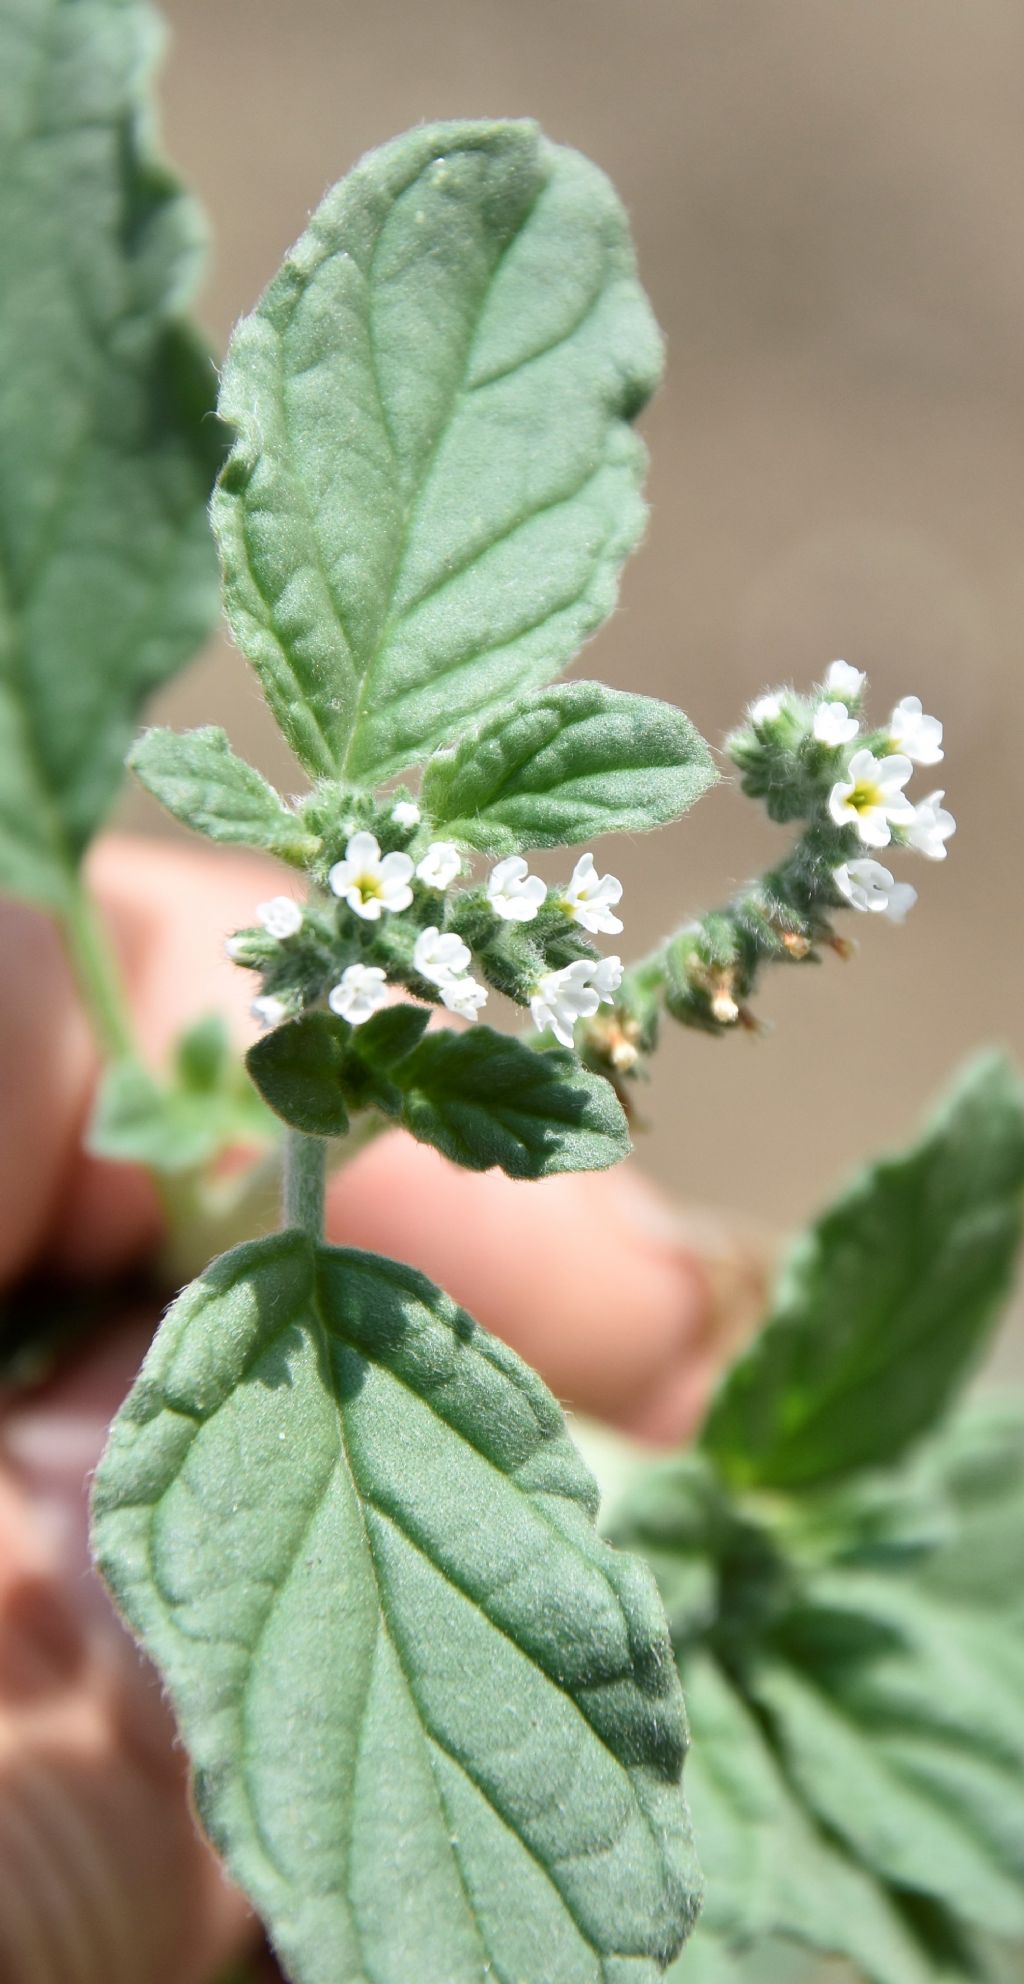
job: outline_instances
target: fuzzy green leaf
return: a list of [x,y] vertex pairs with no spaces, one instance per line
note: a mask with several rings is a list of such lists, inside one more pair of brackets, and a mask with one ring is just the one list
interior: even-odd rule
[[311,1012],[271,1030],[247,1052],[246,1067],[264,1102],[291,1128],[313,1137],[341,1137],[348,1129],[345,1076],[351,1030],[329,1013]]
[[561,1049],[536,1053],[521,1042],[478,1023],[466,1032],[432,1031],[399,1060],[380,1053],[376,1021],[370,1021],[355,1038],[353,1051],[380,1071],[399,1093],[400,1121],[418,1140],[431,1144],[452,1161],[475,1171],[498,1166],[510,1177],[536,1179],[564,1172],[605,1169],[629,1154],[630,1144],[625,1115],[608,1081],[582,1068],[574,1055]]
[[161,727],[146,731],[132,749],[127,762],[146,789],[179,821],[216,841],[264,849],[301,868],[318,851],[319,839],[305,831],[300,820],[256,769],[233,753],[224,730],[210,726],[182,734]]
[[661,345],[637,277],[624,213],[606,178],[579,154],[549,144],[529,122],[423,126],[368,156],[325,200],[255,311],[235,332],[224,373],[220,410],[238,433],[214,506],[231,622],[286,736],[308,771],[372,782],[417,761],[518,692],[553,678],[615,604],[618,569],[642,530],[642,447],[628,429],[659,378]]
[[561,684],[535,693],[497,713],[483,727],[428,762],[421,795],[427,815],[456,840],[497,855],[521,848],[578,843],[610,832],[643,831],[665,823],[683,813],[718,777],[708,748],[683,713],[668,704],[587,682]]
[[260,1094],[288,1125],[311,1135],[337,1135],[344,1108],[377,1107],[456,1163],[476,1171],[499,1167],[512,1177],[535,1179],[564,1172],[607,1168],[629,1153],[626,1119],[608,1082],[586,1070],[566,1051],[536,1053],[520,1042],[479,1024],[464,1033],[444,1030],[423,1035],[429,1014],[423,1009],[397,1005],[354,1030],[334,1015],[312,1012],[275,1029],[250,1049],[246,1064]]
[[95,1487],[95,1538],[100,1563],[123,1610],[162,1670],[195,1766],[196,1798],[206,1827],[263,1916],[296,1984],[407,1984],[414,1978],[473,1984],[485,1976],[539,1984],[654,1984],[693,1919],[696,1879],[679,1777],[686,1727],[663,1618],[648,1572],[595,1536],[596,1488],[568,1438],[560,1409],[536,1376],[420,1275],[370,1255],[320,1248],[294,1232],[240,1249],[218,1262],[171,1310],[116,1426]]
[[884,1162],[866,1173],[798,1244],[783,1273],[769,1322],[723,1384],[702,1435],[703,1446],[733,1483],[790,1489],[837,1479],[852,1470],[892,1460],[937,1421],[982,1348],[1006,1292],[1019,1239],[1024,1178],[1024,1113],[1020,1085],[1005,1063],[990,1058],[968,1070],[920,1144],[907,1155]]
[[153,15],[134,0],[10,0],[0,13],[0,151],[4,184],[0,211],[0,403],[0,888],[60,908],[83,850],[116,796],[125,751],[142,699],[181,666],[207,635],[217,612],[216,571],[205,506],[223,452],[213,411],[214,367],[180,319],[197,273],[200,231],[195,208],[153,153],[146,98],[156,39]]

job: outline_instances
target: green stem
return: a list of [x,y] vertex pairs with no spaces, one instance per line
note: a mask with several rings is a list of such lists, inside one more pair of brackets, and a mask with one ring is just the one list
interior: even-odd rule
[[66,949],[80,995],[92,1025],[102,1058],[106,1062],[130,1057],[134,1051],[133,1034],[113,952],[100,919],[80,877],[77,876],[59,918]]
[[286,1137],[284,1166],[283,1221],[284,1227],[298,1227],[316,1242],[324,1238],[324,1213],[327,1147],[325,1140],[308,1136],[296,1131],[289,1130]]

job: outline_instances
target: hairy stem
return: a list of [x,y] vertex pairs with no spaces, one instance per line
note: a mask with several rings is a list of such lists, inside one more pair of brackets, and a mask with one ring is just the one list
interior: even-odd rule
[[327,1146],[325,1139],[310,1137],[290,1129],[286,1135],[284,1166],[283,1195],[283,1224],[287,1227],[298,1227],[316,1242],[324,1238],[324,1212]]

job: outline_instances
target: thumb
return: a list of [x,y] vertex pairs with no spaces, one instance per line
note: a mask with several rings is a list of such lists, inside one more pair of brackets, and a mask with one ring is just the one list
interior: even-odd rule
[[329,1189],[327,1222],[330,1239],[373,1249],[419,1267],[537,1368],[562,1401],[651,1441],[676,1442],[692,1433],[700,1422],[711,1386],[728,1352],[754,1326],[763,1296],[767,1251],[761,1242],[708,1219],[684,1218],[632,1164],[607,1173],[520,1184],[494,1172],[470,1175],[400,1134],[382,1137],[333,1180]]

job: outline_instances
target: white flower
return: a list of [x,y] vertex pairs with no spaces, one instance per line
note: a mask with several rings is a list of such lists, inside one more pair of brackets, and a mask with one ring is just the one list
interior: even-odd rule
[[263,1028],[268,1029],[275,1027],[289,1018],[289,1007],[284,1001],[274,995],[262,995],[251,1001],[250,1012]]
[[420,932],[416,940],[413,955],[414,969],[422,976],[441,987],[465,971],[471,961],[471,952],[462,939],[453,932],[441,933],[437,926],[429,926]]
[[613,1003],[615,995],[621,986],[624,968],[620,957],[613,954],[601,959],[592,969],[592,982],[601,1002],[606,1003]]
[[491,909],[501,919],[514,922],[533,921],[546,896],[546,886],[540,877],[529,874],[527,861],[519,856],[510,856],[498,863],[488,877],[487,888]]
[[302,926],[303,914],[301,906],[289,897],[281,895],[257,905],[258,920],[268,935],[279,940],[294,936]]
[[920,802],[915,809],[912,824],[908,827],[906,837],[909,845],[929,859],[945,860],[947,852],[944,844],[956,830],[956,823],[953,815],[941,806],[945,790],[937,790]]
[[402,800],[396,803],[391,810],[390,818],[399,826],[405,828],[415,828],[421,821],[421,812],[419,807],[415,802]]
[[448,1009],[466,1019],[474,1020],[489,996],[487,988],[468,975],[449,980],[441,986],[442,999]]
[[844,660],[835,660],[830,665],[825,677],[825,687],[829,694],[844,700],[848,703],[858,699],[866,679],[865,673],[853,667]]
[[937,764],[943,759],[942,740],[943,726],[940,720],[923,713],[919,697],[904,697],[891,713],[889,728],[890,740],[902,753],[916,764],[926,766]]
[[773,722],[779,718],[782,708],[780,697],[776,694],[765,694],[748,708],[748,719],[757,728]]
[[915,819],[915,809],[902,791],[913,771],[911,760],[899,754],[877,759],[867,748],[855,752],[848,766],[848,777],[833,786],[829,801],[829,813],[838,824],[854,823],[862,843],[870,847],[884,847],[891,841],[891,824],[909,826]]
[[857,736],[860,726],[858,720],[850,715],[846,704],[839,701],[829,701],[819,705],[816,711],[813,724],[813,735],[817,741],[829,747],[836,748],[847,745]]
[[577,862],[563,900],[571,919],[592,934],[602,933],[615,934],[622,931],[623,923],[612,912],[612,907],[621,900],[623,889],[621,882],[612,875],[599,876],[595,870],[593,854],[586,852]]
[[592,1017],[601,1002],[611,1003],[622,979],[623,969],[619,957],[609,957],[596,962],[586,959],[576,960],[564,968],[544,973],[537,982],[530,1000],[531,1015],[538,1029],[550,1028],[562,1045],[572,1048],[574,1041],[573,1029],[578,1020]]
[[870,858],[864,858],[840,865],[833,872],[834,884],[855,910],[883,914],[900,925],[917,899],[917,893],[910,884],[896,882],[891,872],[880,863]]
[[571,1048],[574,1044],[574,1026],[580,1019],[589,1018],[597,1011],[601,996],[591,982],[594,966],[588,959],[575,961],[564,968],[544,973],[537,982],[530,1000],[530,1011],[537,1029],[550,1028],[562,1045]]
[[340,980],[328,994],[328,1004],[333,1011],[354,1027],[370,1019],[387,1001],[386,975],[383,968],[356,963],[346,968]]
[[329,870],[328,881],[333,892],[344,899],[352,911],[366,920],[378,921],[383,911],[396,912],[407,908],[413,899],[409,883],[414,870],[411,858],[404,852],[391,852],[382,858],[376,837],[366,831],[359,831],[349,839],[344,860],[338,862]]
[[461,857],[458,849],[451,843],[439,841],[431,843],[416,869],[416,874],[423,883],[434,890],[445,891],[458,875],[461,867]]

